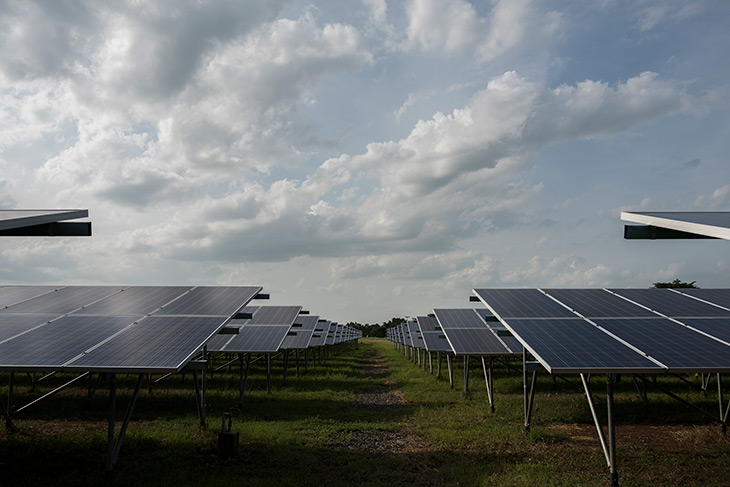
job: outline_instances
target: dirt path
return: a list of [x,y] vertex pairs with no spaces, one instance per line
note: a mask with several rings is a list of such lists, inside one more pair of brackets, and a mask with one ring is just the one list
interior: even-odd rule
[[[424,451],[425,447],[412,432],[408,423],[404,421],[402,415],[390,415],[389,421],[397,424],[397,431],[351,431],[349,439],[338,446],[353,450],[358,450],[367,455],[398,454]],[[357,373],[365,377],[382,379],[382,389],[357,394],[354,405],[357,410],[373,412],[391,412],[405,409],[409,407],[409,403],[403,394],[388,377],[388,367],[381,355],[376,352],[358,366]]]

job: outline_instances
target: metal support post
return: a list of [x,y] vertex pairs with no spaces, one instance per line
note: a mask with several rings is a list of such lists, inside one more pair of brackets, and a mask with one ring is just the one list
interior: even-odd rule
[[437,354],[437,378],[441,379],[441,351],[438,351]]
[[464,358],[464,392],[468,392],[469,380],[469,370],[470,356],[466,355]]
[[429,351],[428,350],[429,371],[429,372],[432,376],[433,372],[433,368],[432,353],[433,352]]
[[486,361],[484,355],[481,358],[484,374],[489,403],[492,414],[495,412],[493,397],[493,380],[492,376],[493,364],[493,358],[489,356],[489,366],[486,365]]
[[251,353],[246,353],[246,361],[245,372],[244,374],[243,359],[243,354],[239,354],[240,361],[239,380],[239,409],[242,405],[244,396],[246,388],[248,375],[251,361]]
[[127,408],[125,414],[121,428],[116,440],[114,442],[114,430],[116,407],[116,390],[117,386],[115,374],[112,374],[110,389],[110,412],[108,428],[108,454],[106,468],[107,475],[110,475],[114,465],[115,465],[123,442],[140,389],[145,374],[139,374],[134,391]]
[[607,406],[609,445],[609,457],[610,483],[611,487],[618,487],[618,475],[616,467],[616,449],[615,430],[613,410],[613,389],[614,379],[611,375],[607,375]]
[[288,366],[289,350],[288,349],[284,351],[283,368],[283,384],[286,384],[288,368]]
[[300,364],[299,361],[299,351],[297,348],[295,351],[296,373],[296,376],[299,377]]
[[305,374],[308,373],[309,352],[309,348],[305,348],[307,349],[304,349],[304,368]]
[[611,457],[609,445],[606,440],[603,429],[600,424],[591,392],[589,386],[589,382],[585,374],[580,374],[588,403],[594,422],[604,454],[608,466],[611,467]]
[[271,354],[267,352],[266,357],[266,367],[267,387],[267,393],[271,393]]
[[450,384],[450,388],[453,389],[454,385],[453,372],[452,358],[450,354],[447,353],[447,363],[449,379]]
[[537,369],[533,369],[531,382],[529,388],[527,382],[528,365],[527,362],[527,351],[523,347],[523,385],[524,395],[523,399],[524,413],[524,433],[528,435],[531,423],[531,415],[533,406],[536,382]]

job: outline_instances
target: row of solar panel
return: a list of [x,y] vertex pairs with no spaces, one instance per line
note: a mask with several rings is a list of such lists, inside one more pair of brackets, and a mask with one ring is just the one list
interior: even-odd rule
[[[253,319],[243,321],[235,319],[244,306],[259,294],[262,288],[253,286],[241,287],[135,286],[129,287],[107,286],[0,286],[0,368],[10,370],[59,369],[93,371],[165,372],[181,370],[194,355],[212,340],[229,339],[248,335],[259,337],[270,334],[270,329],[277,329],[281,337],[276,346],[298,347],[300,342],[283,345],[284,337],[298,335],[299,331],[289,331],[301,307],[257,307]],[[323,345],[355,337],[355,330],[335,324],[334,330],[327,329]],[[225,325],[238,325],[247,332],[237,335],[217,335]],[[314,340],[314,331],[309,340]]]
[[301,306],[282,306],[278,307],[245,307],[241,313],[251,317],[231,320],[227,326],[238,328],[238,333],[231,335],[221,335],[213,338],[208,344],[207,349],[212,352],[243,353],[272,353],[282,350],[296,350],[336,344],[357,339],[363,336],[361,332],[351,327],[333,322],[311,315],[300,315]]
[[474,293],[513,335],[551,372],[639,373],[676,372],[730,372],[730,290],[726,289],[475,289]]
[[432,352],[449,352],[458,355],[513,355],[522,353],[522,345],[515,339],[502,333],[503,327],[497,323],[489,321],[491,317],[483,310],[471,309],[434,309],[433,315],[427,316],[421,316],[404,324],[388,329],[388,338],[392,341]]

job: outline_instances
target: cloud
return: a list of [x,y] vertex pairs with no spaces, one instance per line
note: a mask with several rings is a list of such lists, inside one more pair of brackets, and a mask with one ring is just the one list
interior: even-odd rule
[[[49,135],[64,135],[62,150],[47,159],[37,172],[36,185],[56,184],[60,188],[53,198],[66,207],[70,201],[98,200],[140,209],[181,202],[212,191],[220,192],[229,188],[220,181],[227,178],[231,186],[266,173],[275,165],[296,165],[306,157],[295,144],[306,136],[306,121],[301,125],[293,124],[290,116],[324,77],[363,69],[372,63],[372,56],[361,44],[359,33],[350,25],[333,23],[319,26],[310,11],[299,18],[260,22],[264,14],[258,6],[250,12],[248,20],[222,20],[220,32],[210,32],[225,5],[217,5],[201,16],[195,3],[176,6],[171,13],[179,25],[172,25],[163,12],[155,10],[144,20],[123,9],[106,13],[110,38],[86,49],[93,51],[90,65],[62,80],[40,78],[16,83],[2,95],[0,148],[25,145]],[[169,42],[179,47],[200,42],[206,47],[191,52],[184,66],[169,69],[178,73],[176,84],[161,92],[147,93],[145,87],[124,79],[141,77],[158,85],[166,83],[154,76],[157,68],[169,75],[164,63]],[[107,51],[120,30],[127,29],[127,43],[116,56]],[[144,43],[153,54],[148,61],[135,59],[129,50]],[[135,28],[125,26],[133,18]],[[150,71],[150,75],[141,76],[141,70]],[[129,9],[148,8],[135,4]],[[235,9],[228,14],[240,17]],[[198,25],[204,32],[193,32]],[[8,178],[10,186],[19,185]],[[69,124],[74,130],[66,134]]]
[[605,264],[598,264],[592,267],[588,266],[584,259],[576,256],[566,255],[547,260],[538,255],[529,259],[529,267],[510,271],[502,275],[502,281],[509,285],[520,287],[574,287],[578,288],[587,287],[603,287],[610,286],[619,276],[617,272]]
[[[635,124],[681,111],[689,96],[648,72],[614,86],[591,81],[549,90],[510,71],[493,79],[462,108],[418,122],[408,136],[398,141],[370,143],[364,153],[329,159],[304,180],[279,180],[270,185],[244,185],[226,195],[207,199],[202,210],[186,208],[186,215],[196,226],[163,224],[135,232],[132,249],[160,248],[167,258],[187,260],[258,261],[282,261],[305,255],[320,257],[354,257],[364,259],[335,272],[346,277],[377,269],[382,273],[381,260],[371,261],[372,256],[397,255],[407,252],[451,253],[457,250],[458,241],[490,231],[528,224],[518,210],[543,187],[523,181],[523,174],[543,147],[565,140],[613,136]],[[349,186],[355,182],[371,190],[353,196]]]
[[464,0],[413,0],[407,4],[406,10],[409,18],[406,47],[418,46],[425,50],[442,50],[448,53],[457,51],[473,43],[476,38],[479,27],[479,20],[473,6]]
[[730,205],[730,184],[719,187],[714,190],[711,195],[707,196],[702,195],[697,198],[695,202],[695,206],[700,209],[709,210],[714,210],[721,209],[726,210]]
[[489,62],[506,52],[519,47],[528,48],[539,43],[544,50],[546,40],[554,37],[559,34],[563,22],[561,14],[554,11],[540,12],[533,4],[532,0],[494,0],[488,16],[483,17],[479,16],[473,5],[463,0],[413,0],[405,6],[409,21],[402,47],[407,51],[416,48],[426,51],[434,51],[452,54],[472,49],[478,63]]

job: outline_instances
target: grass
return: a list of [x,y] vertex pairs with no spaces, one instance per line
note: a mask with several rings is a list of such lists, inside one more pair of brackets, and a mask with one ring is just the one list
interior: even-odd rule
[[[453,486],[515,485],[584,486],[608,483],[607,470],[585,398],[577,383],[555,382],[546,374],[539,374],[531,434],[522,435],[522,378],[520,372],[497,367],[494,380],[496,412],[490,413],[480,368],[473,366],[469,392],[463,392],[461,361],[455,361],[455,388],[450,390],[445,368],[440,380],[412,363],[386,340],[364,339],[296,377],[292,367],[286,385],[281,380],[281,359],[275,361],[272,392],[267,394],[262,360],[253,365],[242,410],[234,413],[233,428],[241,433],[238,459],[220,459],[217,454],[217,438],[222,414],[238,401],[238,369],[217,371],[208,382],[208,428],[199,427],[192,378],[172,377],[156,385],[151,393],[142,390],[114,474],[113,485],[230,485],[243,482],[255,486],[400,485]],[[617,454],[621,485],[728,485],[730,477],[730,443],[713,421],[664,395],[650,391],[648,406],[640,400],[631,380],[626,378],[616,386]],[[0,430],[0,477],[2,485],[96,485],[103,483],[106,448],[108,385],[103,384],[89,405],[85,385],[69,388],[17,416],[13,430]],[[718,409],[716,392],[704,397],[676,378],[660,377],[662,386],[714,413]],[[31,392],[22,375],[16,375],[15,405],[24,404],[72,377],[52,376]],[[117,412],[120,420],[136,378],[119,377]],[[605,385],[595,377],[592,386],[601,415],[605,415]],[[364,403],[363,397],[382,397],[392,401],[383,405]],[[373,369],[374,357],[382,357],[382,362]],[[2,374],[0,384],[8,384],[7,374]],[[0,391],[7,397],[7,385]]]

